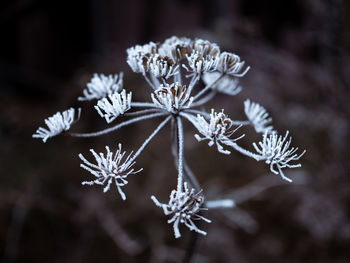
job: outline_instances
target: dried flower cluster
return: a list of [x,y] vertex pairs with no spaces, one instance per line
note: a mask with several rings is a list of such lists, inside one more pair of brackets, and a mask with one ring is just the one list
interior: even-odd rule
[[[155,205],[163,209],[164,214],[172,216],[167,222],[173,225],[175,237],[180,238],[180,224],[198,233],[205,235],[207,233],[197,227],[196,221],[200,220],[210,223],[211,221],[201,215],[202,211],[217,208],[229,208],[234,206],[234,200],[206,200],[197,180],[185,161],[184,152],[184,141],[183,120],[189,121],[199,133],[193,135],[199,142],[207,140],[209,146],[216,145],[218,152],[229,155],[234,150],[257,161],[265,161],[272,173],[280,175],[284,180],[293,181],[282,173],[282,169],[301,167],[298,161],[305,152],[298,154],[298,148],[290,147],[291,139],[288,130],[283,138],[271,126],[272,119],[264,108],[258,104],[247,99],[243,104],[247,120],[232,120],[222,109],[218,111],[211,109],[210,113],[201,110],[202,106],[214,98],[217,93],[234,96],[243,90],[238,84],[238,79],[244,76],[249,69],[238,55],[228,52],[222,52],[217,44],[201,39],[180,38],[173,36],[160,43],[152,42],[127,49],[127,62],[133,72],[142,74],[152,90],[149,102],[132,102],[132,93],[123,89],[123,73],[109,76],[94,74],[79,100],[97,100],[95,108],[100,116],[110,123],[122,115],[129,119],[100,131],[89,133],[68,133],[72,136],[79,137],[100,136],[140,121],[160,117],[164,118],[157,127],[145,140],[138,150],[127,155],[120,143],[114,152],[106,145],[106,154],[97,154],[92,148],[90,151],[95,159],[95,163],[89,162],[82,154],[78,155],[82,161],[81,167],[93,175],[94,179],[81,183],[85,185],[103,185],[106,193],[114,182],[121,197],[125,201],[126,196],[122,189],[128,182],[127,176],[138,173],[143,169],[134,170],[135,160],[144,150],[149,143],[167,123],[171,123],[174,157],[177,164],[177,187],[171,192],[169,202],[160,203],[155,196],[151,197]],[[42,139],[45,143],[50,138],[69,129],[75,120],[75,110],[71,108],[61,113],[59,112],[45,120],[48,129],[39,128],[33,137]],[[241,127],[251,125],[263,138],[258,144],[253,143],[254,152],[240,146],[237,142],[244,134],[233,136]],[[198,85],[201,81],[206,85],[203,89]],[[80,108],[77,115],[80,116]]]

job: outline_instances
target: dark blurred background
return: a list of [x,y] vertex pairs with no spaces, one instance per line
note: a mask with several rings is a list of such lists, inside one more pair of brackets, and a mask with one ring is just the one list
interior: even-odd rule
[[[109,74],[125,71],[124,87],[132,91],[136,100],[149,100],[145,82],[130,70],[125,61],[127,47],[152,41],[161,41],[173,35],[204,38],[218,43],[221,49],[238,53],[252,68],[242,81],[243,91],[236,97],[218,96],[212,106],[218,109],[225,108],[232,118],[243,119],[243,100],[249,98],[264,105],[273,117],[274,125],[281,134],[290,129],[294,145],[308,151],[301,161],[304,167],[285,172],[295,181],[289,184],[269,174],[266,166],[232,152],[231,156],[222,156],[204,143],[198,144],[193,137],[193,129],[186,126],[186,155],[208,198],[233,197],[239,202],[237,208],[227,211],[211,211],[205,214],[214,222],[200,226],[209,233],[206,237],[199,237],[192,262],[350,262],[350,193],[349,156],[350,10],[350,1],[344,0],[239,0],[235,1],[187,0],[70,1],[66,0],[1,0],[0,5],[0,143],[0,262],[182,262],[191,249],[193,234],[183,227],[181,240],[174,240],[172,230],[161,210],[155,207],[149,198],[153,193],[162,201],[167,200],[169,192],[176,185],[176,170],[171,159],[169,129],[164,129],[139,158],[136,166],[145,168],[143,172],[130,178],[128,185],[124,188],[128,198],[124,203],[115,190],[104,195],[99,187],[85,187],[79,184],[89,176],[79,165],[78,152],[87,154],[90,147],[102,152],[104,145],[116,146],[119,141],[129,151],[137,148],[157,124],[156,120],[143,122],[99,138],[79,139],[59,135],[45,144],[30,137],[48,116],[72,106],[83,108],[83,116],[72,131],[83,132],[95,131],[106,127],[105,121],[98,116],[93,108],[94,102],[81,103],[76,101],[94,72]],[[248,135],[242,142],[248,147],[259,138],[248,128]]]

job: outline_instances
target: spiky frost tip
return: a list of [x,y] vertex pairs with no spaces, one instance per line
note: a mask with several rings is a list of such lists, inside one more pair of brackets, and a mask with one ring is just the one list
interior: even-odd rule
[[118,76],[118,74],[113,75],[109,75],[107,76],[103,74],[99,74],[95,73],[90,81],[87,85],[87,88],[83,90],[84,97],[78,97],[78,101],[83,101],[103,98],[110,94],[117,92],[118,92],[122,89],[123,83],[123,72],[120,72]]
[[97,154],[93,149],[89,149],[95,159],[97,164],[94,164],[85,159],[85,158],[82,154],[78,154],[83,163],[80,166],[95,176],[95,179],[90,181],[83,181],[82,184],[85,185],[95,185],[95,184],[104,186],[103,192],[106,192],[110,190],[110,185],[114,182],[121,197],[124,201],[126,198],[125,194],[122,190],[121,187],[125,186],[128,182],[127,179],[128,175],[133,174],[139,173],[142,169],[142,168],[136,171],[131,167],[136,163],[131,159],[132,152],[124,159],[126,151],[122,152],[121,145],[122,144],[118,144],[118,149],[114,154],[107,145],[106,148],[106,154],[102,153]]
[[47,129],[40,127],[37,129],[36,133],[31,136],[34,138],[38,138],[42,139],[44,143],[48,140],[47,139],[57,135],[64,131],[66,131],[70,129],[71,125],[77,121],[80,117],[81,111],[80,107],[76,112],[74,108],[70,108],[70,109],[60,112],[55,113],[54,115],[45,119],[45,124],[47,125],[48,129]]
[[191,230],[203,235],[207,234],[205,231],[201,230],[195,225],[193,221],[198,220],[202,220],[208,223],[212,221],[204,217],[199,214],[201,210],[208,210],[205,208],[201,208],[204,202],[204,198],[200,192],[195,193],[195,189],[190,189],[185,181],[182,190],[173,190],[170,195],[170,199],[168,204],[164,203],[160,203],[155,196],[151,196],[152,201],[154,202],[156,206],[162,208],[165,215],[172,215],[172,217],[167,221],[169,224],[173,224],[173,227],[175,238],[180,238],[181,234],[179,228],[179,224],[182,223]]

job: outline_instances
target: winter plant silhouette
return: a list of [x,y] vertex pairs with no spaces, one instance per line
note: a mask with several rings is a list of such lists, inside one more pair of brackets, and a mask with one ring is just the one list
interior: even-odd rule
[[[132,102],[132,93],[123,89],[123,73],[109,76],[94,74],[79,100],[98,100],[95,108],[100,116],[110,123],[116,120],[121,114],[129,119],[106,129],[92,133],[68,133],[75,137],[91,137],[103,135],[137,122],[153,118],[164,117],[161,122],[135,153],[123,151],[120,143],[114,151],[106,145],[106,153],[97,153],[92,149],[90,150],[95,161],[88,161],[81,153],[79,156],[82,162],[81,167],[93,175],[93,180],[81,182],[85,185],[102,185],[104,193],[108,191],[114,183],[122,199],[127,199],[123,189],[127,184],[128,176],[141,172],[142,169],[134,169],[136,159],[162,128],[170,122],[173,136],[172,151],[177,165],[178,175],[176,188],[171,192],[169,201],[163,204],[154,196],[150,196],[154,204],[162,209],[165,215],[170,216],[168,223],[172,225],[176,239],[181,236],[179,225],[183,224],[191,230],[206,236],[206,232],[198,228],[195,222],[201,220],[210,223],[210,220],[201,215],[201,211],[216,208],[234,207],[234,200],[229,199],[206,201],[199,183],[184,159],[184,141],[183,120],[189,121],[199,132],[193,136],[200,142],[205,140],[210,147],[215,146],[220,153],[228,155],[233,149],[258,161],[263,161],[268,164],[271,172],[278,175],[289,182],[293,181],[283,173],[282,169],[301,167],[301,163],[296,163],[305,152],[297,153],[298,149],[290,146],[291,140],[288,130],[283,137],[277,133],[270,124],[272,120],[264,108],[258,104],[247,99],[243,104],[247,120],[233,120],[225,114],[223,109],[216,111],[212,109],[210,113],[203,111],[199,108],[214,98],[218,92],[231,96],[238,94],[242,89],[238,84],[238,79],[245,75],[250,67],[243,68],[245,63],[235,54],[221,51],[217,44],[201,39],[180,38],[173,36],[160,43],[150,43],[127,48],[127,61],[133,72],[142,74],[152,90],[149,102]],[[71,125],[79,119],[81,111],[71,108],[63,112],[59,112],[45,120],[47,128],[40,127],[32,137],[42,139],[44,143],[50,138],[70,129]],[[262,137],[261,141],[252,145],[256,152],[252,152],[240,146],[237,141],[245,135],[236,135],[242,125],[251,125]],[[201,89],[197,87],[200,81],[204,81],[205,87]]]

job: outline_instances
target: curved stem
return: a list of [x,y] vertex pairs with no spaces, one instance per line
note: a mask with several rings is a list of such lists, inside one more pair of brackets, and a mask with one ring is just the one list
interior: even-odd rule
[[68,133],[70,136],[75,137],[95,137],[106,134],[119,129],[123,127],[131,124],[140,121],[157,117],[168,115],[168,113],[163,112],[161,113],[156,113],[143,116],[137,117],[121,123],[113,127],[107,128],[107,129],[96,132],[90,133]]
[[227,141],[222,141],[222,143],[228,146],[230,146],[237,151],[243,154],[256,160],[257,161],[261,161],[262,159],[262,157],[261,156],[251,152],[241,147],[236,143],[229,140],[225,140]]

